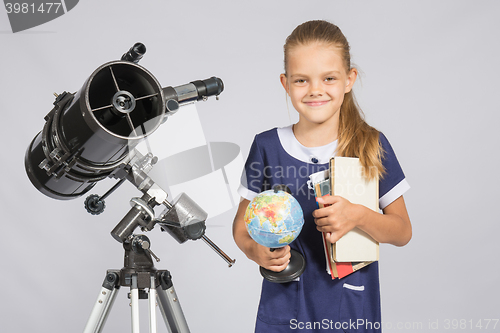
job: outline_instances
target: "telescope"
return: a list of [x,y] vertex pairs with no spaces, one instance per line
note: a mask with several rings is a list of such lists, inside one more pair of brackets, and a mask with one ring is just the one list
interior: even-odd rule
[[[150,249],[151,242],[147,236],[133,234],[138,227],[144,232],[151,231],[157,223],[181,244],[189,240],[202,239],[226,261],[231,268],[235,261],[229,257],[205,235],[207,213],[190,198],[184,192],[172,201],[167,200],[168,194],[148,174],[158,159],[150,152],[143,154],[134,148],[151,135],[184,105],[206,100],[213,96],[217,98],[224,90],[222,79],[215,77],[194,81],[175,87],[162,87],[155,77],[139,63],[147,50],[143,43],[137,43],[118,60],[106,63],[97,68],[86,80],[80,90],[74,93],[64,92],[57,94],[52,109],[45,117],[45,125],[32,141],[25,154],[25,168],[31,183],[44,195],[59,200],[69,200],[77,198],[89,192],[97,182],[109,178],[117,182],[102,196],[92,194],[85,199],[85,208],[92,216],[104,212],[106,198],[128,179],[143,194],[130,200],[131,208],[111,232],[112,237],[123,245],[125,252],[125,266],[120,270],[108,270],[100,293],[84,332],[100,332],[108,315],[116,293],[120,286],[129,286],[131,290],[133,332],[138,332],[138,303],[139,294],[149,293],[150,305],[150,323],[154,318],[154,304],[156,296],[166,324],[171,332],[189,332],[177,297],[175,297],[170,272],[155,270],[152,258],[159,259]],[[163,212],[157,216],[154,209],[158,206],[164,206]]]
[[151,73],[137,63],[145,52],[145,45],[138,43],[122,56],[122,60],[109,62],[96,69],[85,82],[80,90],[75,93],[64,92],[56,97],[53,108],[45,117],[46,122],[44,128],[34,139],[26,152],[25,165],[30,180],[39,191],[50,197],[61,200],[77,198],[87,192],[99,181],[108,177],[121,165],[129,162],[129,153],[136,145],[153,132],[183,105],[206,99],[211,96],[220,95],[224,87],[221,79],[214,77],[175,87],[162,87]]

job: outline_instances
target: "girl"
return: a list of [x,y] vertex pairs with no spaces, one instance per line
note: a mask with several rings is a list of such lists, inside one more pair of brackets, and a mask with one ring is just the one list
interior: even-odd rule
[[[290,256],[290,246],[303,254],[307,264],[305,271],[298,280],[283,284],[271,283],[264,279],[256,324],[256,332],[287,332],[291,330],[313,331],[380,332],[381,322],[378,271],[377,261],[341,279],[333,279],[325,271],[325,260],[321,232],[325,232],[332,244],[356,226],[380,242],[403,246],[411,239],[411,225],[402,195],[409,187],[395,154],[385,136],[365,123],[351,91],[357,77],[357,70],[351,67],[348,42],[338,27],[326,21],[309,21],[298,26],[286,40],[284,47],[285,73],[280,76],[281,82],[299,116],[299,121],[292,126],[273,129],[256,135],[247,160],[239,192],[242,197],[233,225],[233,234],[236,243],[249,259],[270,270],[281,271],[287,266]],[[277,184],[286,184],[303,209],[305,222],[299,237],[290,245],[273,252],[252,240],[245,228],[243,217],[250,200],[262,191],[270,189]],[[367,178],[380,177],[379,188],[381,214],[337,196],[321,198],[316,201],[331,205],[318,210],[313,191],[307,187],[308,175],[326,169],[331,156],[359,157]]]

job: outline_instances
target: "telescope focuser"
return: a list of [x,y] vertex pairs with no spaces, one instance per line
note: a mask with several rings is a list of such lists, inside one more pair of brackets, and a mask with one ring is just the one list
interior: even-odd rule
[[128,61],[132,62],[137,64],[142,58],[145,53],[146,53],[146,49],[145,45],[139,42],[139,43],[134,44],[129,50],[129,51],[122,56],[121,60]]

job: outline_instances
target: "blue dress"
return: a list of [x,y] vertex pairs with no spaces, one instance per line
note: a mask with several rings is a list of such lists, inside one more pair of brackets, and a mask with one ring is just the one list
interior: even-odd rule
[[[317,230],[311,213],[318,208],[313,191],[307,185],[308,176],[316,172],[328,169],[328,161],[334,154],[337,142],[333,142],[325,146],[309,148],[301,145],[296,139],[290,126],[283,128],[275,128],[257,135],[251,147],[242,177],[242,183],[238,191],[243,198],[251,200],[260,192],[271,189],[275,184],[286,184],[300,204],[304,213],[305,223],[299,236],[290,246],[304,255],[307,265],[305,271],[298,280],[282,284],[263,281],[255,331],[266,333],[291,332],[299,330],[301,332],[381,332],[381,319],[378,262],[373,263],[341,279],[332,280],[325,267],[326,263],[321,233]],[[408,190],[409,186],[392,148],[384,135],[380,133],[380,141],[385,152],[383,160],[387,173],[379,183],[380,209],[384,208]]]

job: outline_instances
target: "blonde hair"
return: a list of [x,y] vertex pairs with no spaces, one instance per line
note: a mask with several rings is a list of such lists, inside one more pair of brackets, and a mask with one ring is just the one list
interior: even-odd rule
[[[336,151],[336,156],[353,157],[358,157],[364,169],[364,174],[367,179],[372,179],[378,175],[381,179],[386,172],[382,164],[383,150],[379,141],[379,131],[367,124],[364,119],[364,115],[357,103],[352,90],[345,94],[343,102],[341,106],[339,120],[339,132],[338,145]],[[291,49],[297,46],[304,45],[315,42],[324,43],[336,47],[343,60],[345,69],[348,74],[352,68],[350,60],[350,47],[347,40],[339,28],[335,25],[329,22],[321,20],[312,20],[304,23],[296,27],[292,33],[287,37],[284,47],[284,59],[285,75],[287,75],[287,62]]]

